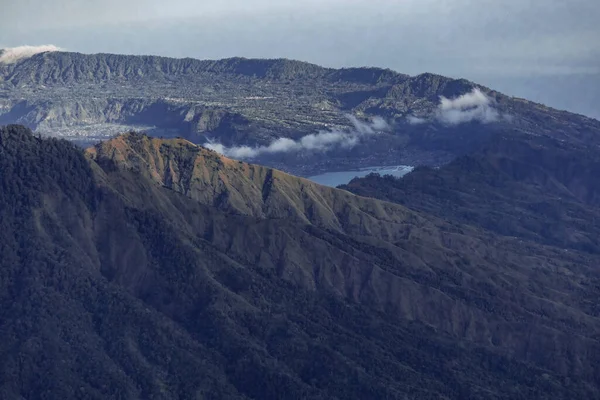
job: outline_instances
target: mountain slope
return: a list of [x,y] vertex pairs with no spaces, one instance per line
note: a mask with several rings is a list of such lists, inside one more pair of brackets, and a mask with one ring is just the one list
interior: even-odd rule
[[[279,172],[241,163],[239,172],[227,160],[178,140],[162,141],[128,134],[86,156],[67,142],[37,138],[21,127],[11,126],[0,130],[1,225],[0,296],[0,388],[1,398],[339,398],[486,398],[593,398],[598,396],[598,283],[597,258],[574,251],[569,253],[492,235],[413,212],[400,206],[357,197],[342,191],[318,187]],[[276,202],[262,201],[258,209],[244,209],[236,202],[209,205],[193,191],[201,189],[218,198],[220,185],[249,196],[264,183],[263,170],[277,178],[267,193],[281,198]],[[180,184],[178,178],[193,170],[189,158],[206,169],[213,165],[201,186]],[[327,224],[339,217],[334,203],[342,200],[363,217],[332,228]],[[299,189],[310,192],[305,203],[332,207],[315,217],[298,211]],[[355,234],[363,226],[376,226],[376,219],[390,231]],[[157,179],[172,176],[173,182]]]
[[306,179],[298,178],[270,168],[232,160],[182,139],[174,140],[153,139],[145,135],[130,133],[102,143],[87,151],[93,159],[109,159],[123,166],[146,174],[157,183],[183,194],[206,205],[220,208],[226,211],[262,218],[276,219],[291,218],[299,222],[313,224],[323,228],[354,234],[371,235],[386,239],[391,238],[403,229],[400,225],[411,223],[422,226],[427,222],[393,204],[379,203],[353,196],[348,193],[318,185]]
[[497,136],[481,150],[460,158],[438,169],[420,168],[399,180],[391,177],[381,177],[373,175],[363,179],[357,179],[341,187],[354,193],[394,202],[464,224],[479,226],[503,235],[514,236],[546,244],[598,253],[600,249],[597,240],[600,233],[597,222],[600,218],[600,156],[595,146],[579,145],[550,138],[512,134]]
[[[0,123],[21,123],[46,134],[65,137],[88,145],[132,128],[145,130],[154,136],[182,136],[195,143],[217,143],[227,146],[266,146],[280,138],[297,139],[321,132],[349,132],[356,129],[347,115],[352,115],[364,121],[377,117],[385,118],[390,127],[376,135],[362,135],[353,147],[333,146],[326,151],[265,152],[253,156],[253,161],[307,176],[330,170],[345,170],[376,165],[441,165],[479,148],[495,133],[517,132],[554,137],[563,140],[597,145],[600,122],[505,95],[463,79],[455,79],[427,73],[411,77],[388,70],[373,68],[332,69],[292,60],[262,60],[237,58],[213,61],[142,56],[51,52],[37,55],[14,64],[0,64]],[[440,119],[441,95],[451,100],[471,93],[476,87],[490,99],[489,108],[497,117],[482,122],[476,119],[453,123]]]
[[[457,281],[448,282],[448,262],[470,275],[487,270],[491,275],[500,266],[513,265],[512,257],[524,257],[521,273],[529,277],[533,265],[551,259],[564,257],[560,251],[524,246],[517,240],[499,239],[466,226],[452,226],[434,218],[412,213],[405,209],[356,197],[266,168],[235,162],[184,141],[160,141],[140,135],[131,134],[99,145],[89,153],[96,158],[111,158],[127,168],[145,171],[139,165],[154,165],[152,160],[169,160],[168,168],[148,168],[169,172],[165,178],[162,172],[153,175],[156,182],[202,202],[227,210],[263,218],[298,221],[344,234],[343,243],[351,236],[357,245],[374,245],[387,253],[385,261],[381,261],[385,269],[399,261],[410,277],[418,282],[426,282],[446,294],[460,292],[467,288],[457,289]],[[476,317],[461,316],[450,325],[435,317],[438,311],[409,311],[402,306],[404,318],[420,320],[453,334],[457,333],[456,322],[490,318],[476,312]],[[347,280],[340,292],[372,302],[375,297],[384,302],[391,301],[384,296],[350,291]],[[258,248],[271,246],[259,239],[253,246],[245,246],[237,251],[253,254],[248,260],[264,259]],[[462,313],[463,302],[445,304],[443,297],[433,301],[436,308],[441,306],[445,313]],[[493,284],[496,300],[487,300],[499,304],[489,309],[501,308],[502,290]],[[415,269],[416,265],[426,266],[442,281],[431,281],[420,267]],[[322,251],[314,251],[315,258],[307,260],[307,265],[320,265]],[[485,341],[484,336],[472,332],[467,335],[474,341]],[[585,265],[591,261],[584,255],[577,263]],[[529,258],[533,253],[542,258],[535,261]],[[471,299],[471,295],[464,293],[462,299]],[[401,297],[391,303],[408,301]],[[245,208],[245,204],[254,204],[255,208]],[[378,240],[394,244],[392,248]],[[228,235],[225,228],[218,235]],[[207,169],[213,172],[207,176]]]

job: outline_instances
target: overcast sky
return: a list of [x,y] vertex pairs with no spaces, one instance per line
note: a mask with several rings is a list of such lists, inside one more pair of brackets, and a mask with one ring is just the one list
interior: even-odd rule
[[600,117],[600,0],[239,0],[0,0],[3,18],[0,27],[0,46],[54,44],[69,50],[89,53],[100,52],[146,54],[214,59],[235,56],[300,59],[328,66],[380,66],[411,74],[430,72],[471,79],[507,93]]

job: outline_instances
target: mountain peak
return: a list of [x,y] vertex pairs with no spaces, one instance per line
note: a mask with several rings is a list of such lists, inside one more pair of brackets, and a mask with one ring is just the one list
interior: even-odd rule
[[[152,138],[145,134],[131,131],[100,143],[86,150],[88,156],[97,161],[109,160],[125,167],[150,176],[154,181],[164,186],[170,186],[177,182],[184,186],[184,177],[195,173],[194,168],[198,160],[202,160],[204,164],[213,166],[222,165],[230,165],[235,162],[213,151],[197,145],[183,138]],[[190,188],[178,186],[181,191],[186,192]]]
[[[185,195],[204,204],[238,214],[261,218],[290,219],[340,232],[348,230],[348,219],[362,218],[364,229],[386,236],[392,232],[389,228],[402,223],[402,217],[410,214],[402,207],[391,203],[384,206],[373,205],[371,200],[352,195],[348,192],[317,184],[309,180],[291,175],[275,169],[233,160],[183,139],[159,139],[131,132],[99,144],[87,150],[88,156],[101,164],[107,160],[147,176],[160,185]],[[367,210],[376,215],[367,217],[358,217]]]
[[87,149],[86,153],[95,159],[99,154],[106,155],[110,154],[110,159],[120,163],[129,161],[135,156],[147,159],[146,153],[158,150],[163,146],[167,146],[173,148],[177,147],[193,149],[200,149],[210,153],[212,151],[198,146],[184,138],[153,138],[142,132],[131,131],[119,135],[106,141],[101,142],[94,146]]

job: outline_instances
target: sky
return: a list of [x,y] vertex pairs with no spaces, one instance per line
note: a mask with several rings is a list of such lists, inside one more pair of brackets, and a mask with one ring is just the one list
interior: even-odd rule
[[216,59],[235,56],[297,59],[332,67],[355,66],[380,66],[413,75],[428,72],[469,79],[500,91],[600,118],[600,0],[234,0],[0,0],[3,17],[0,26],[0,47],[52,44],[68,50],[89,53],[102,52]]

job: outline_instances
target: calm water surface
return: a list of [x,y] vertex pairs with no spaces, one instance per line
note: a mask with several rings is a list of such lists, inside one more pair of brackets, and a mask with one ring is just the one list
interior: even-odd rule
[[383,166],[362,168],[358,170],[334,172],[329,172],[307,178],[319,184],[335,187],[339,185],[346,184],[356,177],[363,177],[373,172],[379,173],[381,175],[391,175],[401,177],[413,170],[412,166],[399,165],[401,166]]

